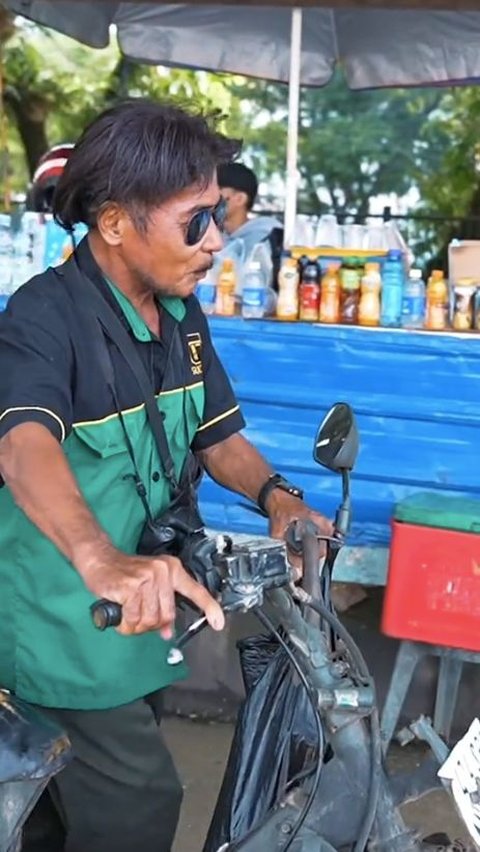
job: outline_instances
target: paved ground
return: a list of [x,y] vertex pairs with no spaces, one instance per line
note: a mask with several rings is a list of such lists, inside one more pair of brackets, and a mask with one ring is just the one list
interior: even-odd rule
[[[202,844],[210,819],[220,784],[233,730],[232,726],[224,723],[202,723],[169,717],[164,724],[164,731],[185,786],[185,797],[181,823],[173,852],[201,852]],[[444,830],[451,837],[467,837],[446,794],[441,791],[429,795],[417,802],[406,806],[404,815],[409,824],[422,831],[423,836]],[[404,768],[417,762],[419,753],[410,746],[395,756],[398,764]]]

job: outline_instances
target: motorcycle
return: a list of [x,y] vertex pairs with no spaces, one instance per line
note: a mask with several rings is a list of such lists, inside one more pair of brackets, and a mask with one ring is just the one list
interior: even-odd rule
[[[195,530],[193,541],[202,558],[184,561],[220,600],[225,612],[253,612],[269,638],[285,657],[309,704],[313,738],[298,764],[276,779],[273,800],[261,803],[247,822],[247,830],[238,837],[220,810],[228,800],[230,779],[226,778],[204,852],[344,852],[421,852],[426,849],[419,837],[405,824],[398,807],[440,785],[435,771],[390,778],[385,768],[374,682],[361,652],[336,615],[330,599],[330,585],[335,562],[347,536],[351,517],[350,477],[358,452],[359,440],[353,412],[347,404],[338,403],[328,412],[315,437],[314,460],[342,477],[342,497],[331,536],[322,536],[310,521],[297,521],[290,526],[285,543],[268,539],[237,544],[226,535],[213,548],[202,531]],[[0,742],[10,744],[6,754],[0,751],[0,852],[18,852],[21,827],[50,778],[63,767],[69,756],[68,740],[28,706],[5,693],[0,693]],[[121,623],[121,607],[112,601],[98,601],[91,607],[94,624],[101,630]],[[183,658],[182,648],[207,624],[204,617],[196,619],[178,639],[168,659],[173,667]],[[446,759],[448,749],[425,719],[416,733],[428,740],[440,764]],[[302,583],[294,583],[286,547],[303,557]]]
[[15,697],[5,690],[0,690],[0,852],[20,852],[23,825],[52,777],[63,769],[71,757],[71,750],[69,740],[61,730],[27,703]]

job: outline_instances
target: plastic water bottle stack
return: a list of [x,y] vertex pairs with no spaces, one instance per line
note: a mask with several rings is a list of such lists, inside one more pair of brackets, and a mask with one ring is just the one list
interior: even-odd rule
[[12,237],[10,223],[10,216],[5,214],[0,214],[0,312],[5,309],[8,299],[12,291],[12,271],[13,249]]

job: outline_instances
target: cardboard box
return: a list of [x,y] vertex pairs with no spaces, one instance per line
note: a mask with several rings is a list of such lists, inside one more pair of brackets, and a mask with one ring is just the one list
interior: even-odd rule
[[473,279],[480,283],[480,240],[466,240],[464,241],[454,240],[449,244],[448,255],[449,279],[453,284],[457,283],[459,279]]

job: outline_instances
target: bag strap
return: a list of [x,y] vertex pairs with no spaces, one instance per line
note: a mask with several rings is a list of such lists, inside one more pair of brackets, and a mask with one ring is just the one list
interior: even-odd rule
[[[69,271],[73,272],[78,281],[80,289],[72,287],[72,293],[77,305],[85,309],[85,301],[78,299],[78,294],[87,295],[90,305],[101,326],[123,356],[135,378],[144,400],[148,421],[153,434],[165,476],[172,490],[173,496],[177,496],[180,491],[173,460],[170,451],[162,416],[158,408],[156,399],[150,378],[131,338],[119,319],[86,273],[79,269],[76,258],[73,258],[69,267]],[[114,381],[113,365],[107,366],[106,359],[101,358],[102,370],[108,379],[109,386],[115,388]],[[55,268],[54,272],[63,276],[63,272]],[[105,342],[103,340],[109,361],[110,357]],[[99,336],[104,336],[99,328]]]

